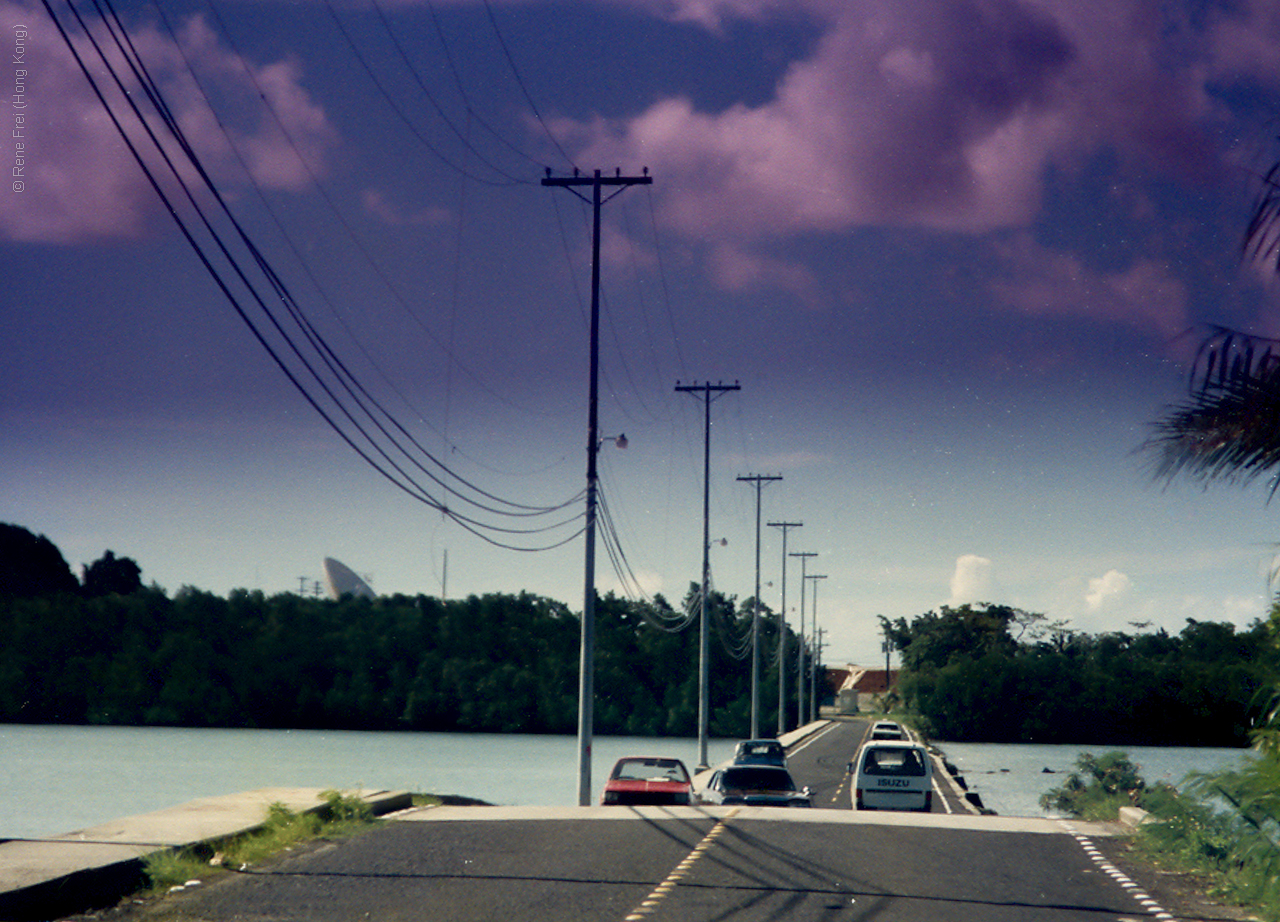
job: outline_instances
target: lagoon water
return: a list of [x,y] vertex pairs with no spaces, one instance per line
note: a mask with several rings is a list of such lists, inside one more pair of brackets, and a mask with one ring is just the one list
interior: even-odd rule
[[979,793],[985,806],[1002,815],[1021,816],[1045,816],[1038,803],[1040,795],[1064,783],[1068,774],[1075,769],[1078,756],[1085,751],[1099,755],[1115,750],[1124,751],[1137,766],[1142,777],[1149,785],[1160,781],[1179,786],[1192,771],[1209,772],[1238,767],[1248,755],[1248,749],[1098,745],[1094,746],[1065,745],[965,743],[937,742],[938,746],[961,772],[970,790]]
[[[268,787],[395,789],[467,796],[502,805],[573,805],[577,798],[577,740],[573,736],[0,725],[0,839],[55,835],[204,797]],[[1041,815],[1037,799],[1046,790],[1062,783],[1080,751],[1105,752],[1109,747],[939,743],[989,807],[1004,815]],[[1181,781],[1191,770],[1212,770],[1239,764],[1244,750],[1135,747],[1128,750],[1148,780]],[[595,737],[593,764],[594,802],[614,761],[623,755],[654,753],[681,757],[692,770],[697,760],[697,740]],[[730,757],[735,741],[714,739],[708,745],[708,759],[713,765]]]
[[[461,795],[505,805],[571,805],[577,803],[577,740],[575,736],[50,726],[0,725],[0,839],[54,835],[200,798],[268,787],[406,789],[415,792]],[[593,748],[593,800],[598,800],[607,773],[620,756],[655,752],[680,758],[692,769],[697,761],[697,739],[640,739],[625,737],[595,737]],[[708,759],[713,765],[732,756],[734,740],[709,740]]]

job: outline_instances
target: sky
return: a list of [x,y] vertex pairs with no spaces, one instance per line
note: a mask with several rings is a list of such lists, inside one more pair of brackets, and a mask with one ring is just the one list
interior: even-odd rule
[[[76,568],[113,550],[166,590],[308,592],[331,556],[367,577],[377,593],[467,594],[530,591],[582,609],[590,363],[591,187],[544,186],[543,176],[651,177],[652,184],[602,187],[599,480],[622,565],[598,541],[597,588],[681,601],[701,570],[705,397],[678,385],[725,384],[710,405],[709,559],[715,588],[743,600],[755,594],[757,489],[742,476],[781,477],[760,488],[760,597],[808,632],[817,618],[827,663],[882,664],[879,623],[969,602],[1007,603],[1089,633],[1184,628],[1187,618],[1247,625],[1268,611],[1278,530],[1266,485],[1157,484],[1142,446],[1162,412],[1186,398],[1189,365],[1209,325],[1280,334],[1275,286],[1267,268],[1242,262],[1240,244],[1280,115],[1280,2],[996,0],[188,0],[116,3],[119,25],[187,146],[179,145],[89,8],[0,0],[7,89],[0,105],[0,304],[0,519],[48,536]],[[95,42],[130,87],[131,111],[95,49]],[[60,24],[103,92],[99,99],[67,48]]]

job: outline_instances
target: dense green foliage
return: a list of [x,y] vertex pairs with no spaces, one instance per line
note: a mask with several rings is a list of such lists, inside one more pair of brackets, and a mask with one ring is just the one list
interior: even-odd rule
[[0,522],[0,598],[78,591],[79,584],[58,548],[42,534],[38,536],[21,527]]
[[1044,623],[1044,617],[997,605],[961,606],[883,624],[903,660],[898,690],[904,704],[921,717],[935,738],[958,741],[1245,746],[1258,711],[1257,694],[1275,684],[1280,664],[1272,628],[1262,622],[1240,632],[1233,625],[1190,620],[1180,634],[1157,633],[1084,635]]
[[[107,552],[94,586],[0,598],[0,722],[246,727],[572,733],[577,729],[580,618],[561,603],[523,593],[442,601],[428,596],[330,600],[236,590],[227,599],[187,587],[170,597],[158,587],[140,588],[136,564]],[[665,601],[635,602],[608,595],[596,605],[595,733],[655,736],[697,734],[697,630],[669,631],[660,626],[683,620]],[[749,660],[730,656],[750,630],[750,599],[736,610],[732,599],[712,593],[708,609],[716,631],[711,647],[710,732],[718,736],[746,736],[750,728]],[[773,666],[761,674],[763,713],[777,713],[777,672]],[[776,629],[770,617],[762,628],[762,650],[776,648]]]

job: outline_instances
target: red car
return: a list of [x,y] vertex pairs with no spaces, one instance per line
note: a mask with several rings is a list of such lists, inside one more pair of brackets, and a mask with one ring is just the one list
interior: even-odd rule
[[616,763],[605,786],[601,803],[605,805],[687,805],[695,803],[691,779],[684,764],[679,759],[655,757],[624,757]]

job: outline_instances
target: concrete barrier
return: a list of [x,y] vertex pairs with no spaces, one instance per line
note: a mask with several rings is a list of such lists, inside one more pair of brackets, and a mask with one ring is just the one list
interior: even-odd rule
[[[242,793],[207,798],[49,838],[0,841],[0,919],[12,922],[55,918],[110,906],[144,885],[144,860],[153,853],[190,847],[247,833],[264,825],[270,805],[278,803],[297,813],[323,810],[327,803],[319,788],[266,788]],[[411,806],[411,795],[406,791],[349,792],[345,795],[361,797],[377,816]]]

